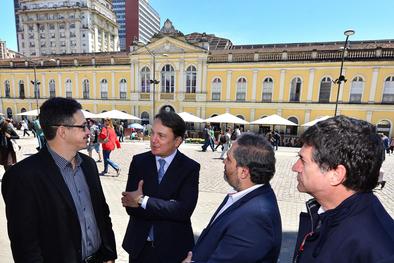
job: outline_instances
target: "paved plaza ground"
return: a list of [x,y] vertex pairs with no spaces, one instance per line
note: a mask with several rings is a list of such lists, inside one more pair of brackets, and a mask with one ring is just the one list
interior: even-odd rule
[[[307,195],[299,193],[296,188],[297,183],[296,174],[290,170],[297,157],[298,148],[292,148],[280,147],[276,154],[277,163],[276,168],[276,173],[271,183],[277,197],[282,218],[283,232],[282,248],[279,262],[290,262],[293,250],[298,224],[298,217],[300,212],[305,210],[304,202],[311,197]],[[201,152],[201,145],[182,144],[179,150],[201,164],[200,179],[200,191],[198,203],[192,217],[193,229],[197,237],[206,225],[214,212],[223,199],[230,188],[223,178],[223,162],[219,158],[221,152]],[[149,150],[149,142],[124,142],[120,150],[115,150],[111,155],[111,159],[119,163],[122,169],[120,177],[101,177],[104,190],[111,212],[111,216],[117,244],[118,256],[117,262],[128,262],[128,255],[121,247],[122,241],[129,218],[120,202],[121,193],[125,188],[129,165],[133,155]],[[376,193],[392,217],[394,216],[394,155],[387,157],[383,165],[385,172],[385,180],[388,181],[383,191],[377,190]],[[3,198],[0,198],[0,262],[13,262],[7,232],[4,203]],[[19,160],[35,153],[36,141],[32,136],[17,140],[23,148],[17,154]],[[103,164],[98,162],[99,171],[103,170]],[[0,167],[0,178],[5,170]],[[112,175],[116,173],[109,168]],[[97,155],[92,156],[97,160]]]

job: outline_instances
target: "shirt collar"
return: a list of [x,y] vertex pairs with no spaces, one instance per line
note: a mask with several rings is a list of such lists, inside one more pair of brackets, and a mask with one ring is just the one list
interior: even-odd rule
[[[61,169],[63,169],[69,165],[72,166],[70,162],[61,156],[51,149],[49,145],[47,143],[47,146],[48,150],[55,162],[57,166]],[[74,158],[75,158],[75,163],[77,168],[78,167],[80,166],[82,162],[82,158],[80,156],[78,152],[77,152]]]
[[177,152],[177,148],[173,153],[166,157],[155,156],[156,163],[158,163],[158,160],[163,159],[165,160],[167,165],[169,165],[175,157],[175,156]]
[[264,185],[265,184],[257,184],[253,186],[241,191],[237,192],[230,192],[229,195],[229,199],[232,199],[233,203],[237,201],[249,193],[258,188]]

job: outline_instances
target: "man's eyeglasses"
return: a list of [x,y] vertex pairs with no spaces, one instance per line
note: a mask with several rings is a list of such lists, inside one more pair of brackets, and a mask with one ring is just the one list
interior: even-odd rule
[[88,129],[88,125],[89,124],[85,123],[81,125],[77,125],[61,124],[56,124],[50,125],[54,127],[59,127],[61,126],[71,128],[77,128],[84,129],[82,130]]

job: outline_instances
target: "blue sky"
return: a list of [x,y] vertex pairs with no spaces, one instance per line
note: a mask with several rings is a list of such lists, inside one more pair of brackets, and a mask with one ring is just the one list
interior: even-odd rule
[[[298,42],[344,41],[343,32],[348,28],[354,29],[357,33],[349,40],[394,39],[394,17],[392,13],[394,9],[394,0],[377,0],[373,1],[361,0],[332,0],[328,1],[314,0],[192,0],[150,0],[151,5],[160,13],[162,24],[167,17],[172,21],[175,27],[184,33],[201,32],[211,33],[223,37],[228,38],[235,44],[293,43]],[[6,40],[9,48],[16,50],[16,40],[13,4],[13,0],[0,0],[0,39]]]

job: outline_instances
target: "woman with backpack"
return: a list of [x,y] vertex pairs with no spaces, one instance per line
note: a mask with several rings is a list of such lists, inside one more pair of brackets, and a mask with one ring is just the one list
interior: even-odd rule
[[99,174],[103,176],[107,173],[108,173],[108,165],[110,165],[116,172],[116,176],[119,176],[120,172],[120,166],[116,163],[114,161],[110,160],[110,155],[112,151],[116,148],[120,148],[121,147],[119,142],[111,119],[105,119],[104,122],[104,126],[101,131],[99,135],[99,142],[102,143],[103,154],[104,164],[104,171]]

